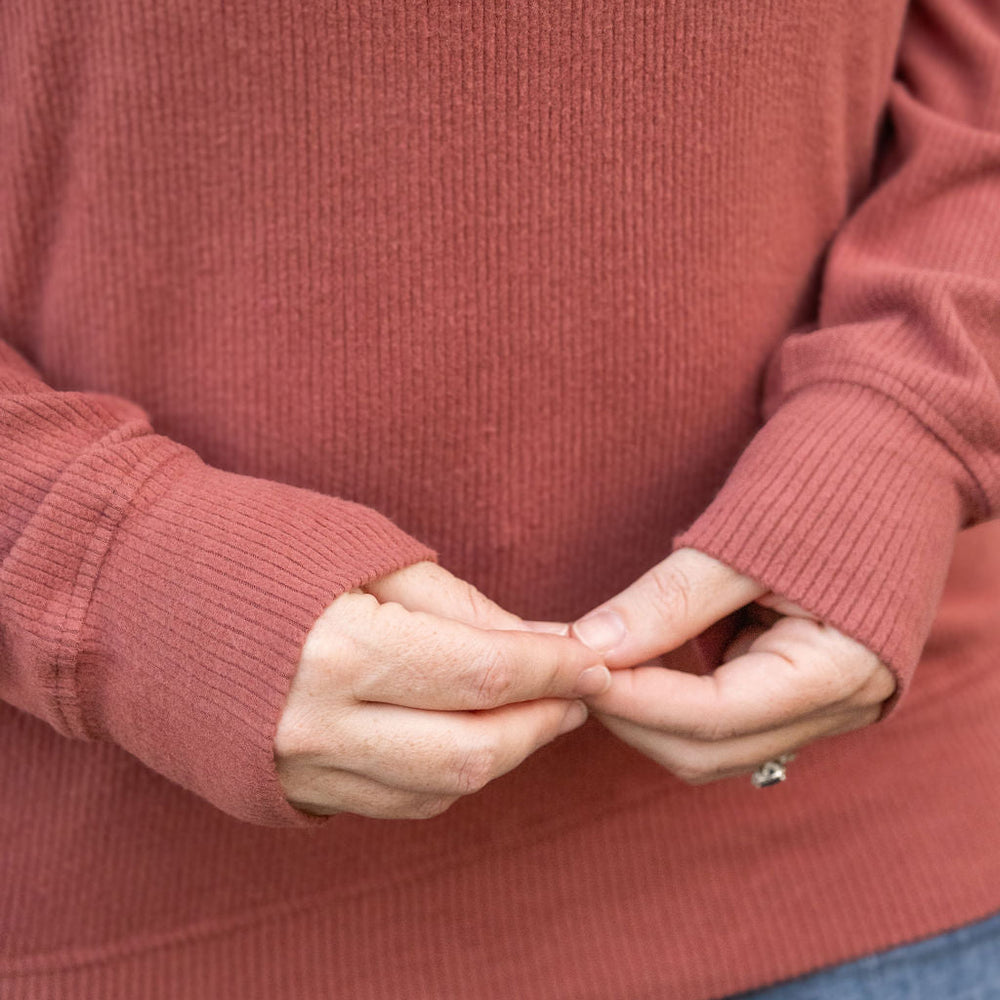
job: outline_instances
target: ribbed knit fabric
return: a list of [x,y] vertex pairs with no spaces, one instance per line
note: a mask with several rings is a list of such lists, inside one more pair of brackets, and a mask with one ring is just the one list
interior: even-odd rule
[[[1000,908],[1000,525],[1000,436],[1000,9],[992,0],[712,3],[193,2],[23,0],[0,8],[0,880],[0,995],[6,998],[566,998],[707,1000],[955,926]],[[745,779],[687,788],[592,722],[432,822],[312,821],[282,799],[270,745],[304,637],[323,607],[345,590],[419,559],[434,558],[527,618],[576,618],[683,544],[707,551],[800,603],[879,653],[901,680],[891,719],[802,751],[785,786],[760,794]]]

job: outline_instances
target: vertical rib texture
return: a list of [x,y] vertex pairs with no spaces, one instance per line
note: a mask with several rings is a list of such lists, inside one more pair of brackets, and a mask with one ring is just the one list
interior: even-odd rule
[[67,736],[115,741],[157,771],[242,819],[265,823],[307,823],[284,799],[273,768],[273,736],[306,633],[332,599],[350,588],[433,554],[371,509],[301,489],[209,468],[188,449],[154,434],[133,407],[79,394],[54,392],[23,377],[5,399],[5,457],[0,474],[8,515],[4,526],[9,535],[2,576],[5,699],[46,720]]
[[[1000,506],[1000,33],[978,4],[927,4],[914,8],[889,102],[893,134],[882,181],[833,239],[824,271],[817,330],[788,337],[771,360],[763,406],[770,416],[707,512],[674,542],[707,551],[809,608],[881,655],[900,681],[897,697],[905,690],[930,629],[949,563],[955,528],[995,516]],[[944,69],[941,38],[952,48]]]
[[[0,996],[18,998],[552,998],[706,1000],[954,926],[1000,908],[999,530],[1000,431],[1000,13],[983,0],[673,3],[236,0],[19,0],[0,7]],[[307,629],[337,593],[434,553],[510,610],[532,618],[575,618],[622,588],[671,550],[691,544],[764,581],[878,652],[910,693],[888,722],[802,752],[787,785],[762,795],[740,781],[689,789],[591,724],[431,822],[390,824],[343,816],[313,824],[285,804],[273,772],[272,737]]]

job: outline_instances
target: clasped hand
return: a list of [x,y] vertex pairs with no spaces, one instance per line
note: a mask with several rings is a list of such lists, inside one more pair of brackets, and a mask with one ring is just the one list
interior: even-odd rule
[[550,740],[582,724],[588,713],[581,699],[607,690],[611,677],[600,656],[572,638],[523,631],[520,619],[500,609],[471,586],[433,563],[421,562],[336,598],[309,632],[275,739],[276,768],[288,801],[304,811],[316,814],[347,812],[383,818],[423,818],[441,813],[459,797],[476,791]]
[[[873,723],[896,684],[891,672],[865,647],[713,558],[691,549],[680,549],[609,601],[572,625],[522,622],[440,567],[425,561],[334,599],[309,634],[275,738],[275,760],[285,794],[292,804],[315,815],[348,812],[377,817],[418,818],[434,816],[512,768],[545,743],[583,723],[589,706],[616,735],[692,784],[751,771],[762,762],[821,738]],[[722,665],[706,676],[669,668],[670,654],[720,618],[753,602],[759,614],[727,648]]]
[[[681,548],[610,600],[572,625],[571,633],[601,654],[613,673],[608,690],[587,701],[612,732],[689,783],[698,784],[749,772],[765,761],[793,751],[817,739],[857,729],[874,722],[897,685],[893,674],[871,651],[792,602],[767,591],[761,584],[697,550]],[[717,621],[753,602],[751,620],[725,649],[721,665],[706,675],[664,668],[670,653]]]

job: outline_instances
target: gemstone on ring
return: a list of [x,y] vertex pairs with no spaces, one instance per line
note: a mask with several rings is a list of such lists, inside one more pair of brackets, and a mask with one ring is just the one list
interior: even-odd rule
[[751,782],[755,788],[765,788],[784,782],[787,777],[787,765],[795,756],[791,754],[786,754],[762,763],[751,775]]

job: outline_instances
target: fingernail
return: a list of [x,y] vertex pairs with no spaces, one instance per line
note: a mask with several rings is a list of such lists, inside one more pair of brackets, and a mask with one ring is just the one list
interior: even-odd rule
[[569,634],[569,625],[565,623],[541,621],[522,621],[521,625],[524,629],[535,632],[560,635],[565,636]]
[[601,665],[588,668],[580,674],[574,690],[574,695],[581,697],[598,695],[609,689],[611,682],[611,674],[607,667]]
[[626,632],[625,624],[616,612],[609,610],[602,610],[589,615],[572,625],[572,634],[591,649],[604,653],[609,652],[624,639]]
[[558,735],[562,735],[579,727],[586,719],[588,715],[588,711],[584,703],[577,701],[572,703],[566,712],[558,730]]

